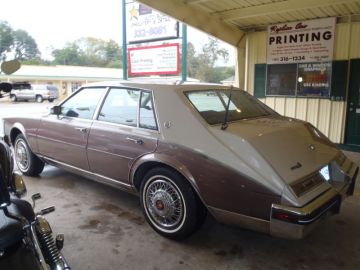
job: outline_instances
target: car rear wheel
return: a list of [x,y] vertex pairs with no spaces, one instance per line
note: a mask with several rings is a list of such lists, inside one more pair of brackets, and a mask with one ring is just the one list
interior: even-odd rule
[[16,137],[14,145],[15,159],[17,165],[19,169],[24,175],[31,176],[36,176],[42,172],[45,165],[43,161],[38,158],[35,154],[33,154],[23,134],[20,134]]
[[37,95],[36,98],[36,102],[41,103],[43,102],[43,97],[41,95]]
[[191,186],[182,175],[175,171],[163,167],[159,167],[150,170],[145,176],[140,188],[141,194],[140,199],[143,212],[148,223],[160,234],[168,238],[179,240],[186,238],[196,231],[200,226],[205,217],[204,212],[204,208]]
[[54,100],[53,98],[49,98],[48,100],[51,104]]
[[16,102],[17,100],[17,99],[16,95],[10,95],[10,99],[12,102]]

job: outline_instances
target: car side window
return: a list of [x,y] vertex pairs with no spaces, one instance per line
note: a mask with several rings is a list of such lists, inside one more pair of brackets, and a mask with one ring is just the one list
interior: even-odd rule
[[101,109],[97,120],[103,121],[137,127],[137,114],[140,95],[140,91],[136,90],[113,88],[109,92]]
[[141,97],[140,108],[140,116],[139,127],[144,128],[155,130],[157,130],[157,126],[155,118],[154,108],[153,104],[152,93],[147,91],[142,91]]
[[61,114],[65,116],[86,119],[92,119],[97,106],[106,88],[84,88],[78,92],[73,96],[61,105]]

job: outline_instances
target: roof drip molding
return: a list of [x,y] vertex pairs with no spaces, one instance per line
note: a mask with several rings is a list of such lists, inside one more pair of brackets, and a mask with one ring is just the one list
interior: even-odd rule
[[[150,7],[168,15],[176,19],[200,30],[206,33],[224,41],[236,47],[239,46],[239,42],[242,38],[245,32],[241,30],[237,27],[226,23],[218,18],[202,10],[191,5],[189,1],[169,0],[139,0],[138,2],[144,3]],[[199,4],[202,3],[199,1],[195,1]]]

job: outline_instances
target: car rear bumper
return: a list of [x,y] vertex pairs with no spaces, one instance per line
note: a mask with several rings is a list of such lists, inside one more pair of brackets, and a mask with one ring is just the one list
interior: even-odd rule
[[340,189],[331,188],[303,207],[300,208],[274,204],[272,206],[270,221],[270,234],[277,237],[293,239],[300,239],[304,237],[326,217],[334,214],[339,213],[342,200],[348,196],[353,195],[357,175],[359,168],[354,165],[352,169],[346,172],[347,178],[347,183]]

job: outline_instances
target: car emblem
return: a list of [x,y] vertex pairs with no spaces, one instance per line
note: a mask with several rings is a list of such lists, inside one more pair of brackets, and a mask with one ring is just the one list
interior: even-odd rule
[[166,128],[170,128],[172,126],[172,122],[171,121],[168,121],[164,122],[164,127]]
[[310,150],[314,151],[316,148],[313,144],[310,144],[309,147]]

